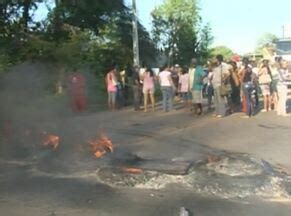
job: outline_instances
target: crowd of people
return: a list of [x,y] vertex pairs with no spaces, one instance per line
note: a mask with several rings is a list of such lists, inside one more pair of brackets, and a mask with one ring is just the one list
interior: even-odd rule
[[[171,67],[167,66],[160,68],[159,72],[155,73],[150,67],[134,67],[132,71],[131,80],[131,85],[134,110],[138,111],[142,110],[145,112],[156,110],[155,90],[160,89],[162,96],[162,108],[164,112],[174,111],[174,103],[182,103],[185,109],[190,111],[195,115],[200,115],[204,113],[203,104],[203,99],[207,100],[207,112],[212,112],[215,117],[220,118],[235,112],[242,112],[246,114],[241,117],[250,118],[258,112],[267,112],[273,110],[280,116],[287,116],[286,108],[288,80],[289,76],[288,66],[288,62],[281,58],[276,58],[274,62],[265,59],[260,61],[250,61],[247,57],[240,60],[235,59],[225,63],[223,55],[217,55],[214,60],[209,60],[205,66],[196,57],[191,60],[188,68],[177,65]],[[108,72],[105,79],[108,93],[108,105],[109,109],[113,110],[117,108],[117,104],[123,103],[124,99],[128,93],[125,69],[117,73],[116,67],[112,67]],[[262,109],[260,106],[260,96],[262,96],[263,102]],[[141,100],[143,100],[143,109],[141,109]],[[125,95],[124,91],[125,87],[127,91]]]

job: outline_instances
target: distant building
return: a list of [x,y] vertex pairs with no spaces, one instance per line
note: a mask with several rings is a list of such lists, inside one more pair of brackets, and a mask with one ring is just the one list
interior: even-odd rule
[[291,38],[282,38],[284,39],[279,39],[276,43],[275,55],[277,56],[281,56],[282,58],[291,62]]
[[250,60],[253,61],[257,61],[255,62],[259,61],[264,58],[264,55],[260,53],[249,53],[243,56],[246,57]]

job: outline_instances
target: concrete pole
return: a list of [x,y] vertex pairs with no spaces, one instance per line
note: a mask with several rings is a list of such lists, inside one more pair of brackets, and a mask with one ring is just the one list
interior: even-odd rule
[[134,65],[139,66],[140,66],[139,57],[139,48],[138,31],[137,14],[136,5],[136,1],[134,0],[132,0],[133,20],[132,18],[133,35],[133,61]]

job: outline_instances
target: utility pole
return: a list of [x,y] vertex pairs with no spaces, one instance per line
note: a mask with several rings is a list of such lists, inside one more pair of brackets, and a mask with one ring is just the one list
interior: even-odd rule
[[133,62],[135,66],[140,66],[139,57],[139,48],[138,31],[137,14],[136,5],[136,1],[134,0],[132,0],[132,4],[133,16],[132,20],[133,34]]

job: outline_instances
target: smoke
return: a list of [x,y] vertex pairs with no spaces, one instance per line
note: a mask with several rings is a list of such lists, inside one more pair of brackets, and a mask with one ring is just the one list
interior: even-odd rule
[[57,131],[57,127],[64,117],[71,113],[70,109],[68,106],[68,99],[64,96],[55,96],[53,90],[56,77],[56,69],[53,65],[47,64],[27,62],[12,68],[1,78],[0,85],[0,99],[1,103],[0,110],[0,124],[2,139],[6,139],[13,140],[14,143],[20,143],[24,140],[23,135],[31,135],[31,133],[40,133],[45,130],[52,131]]
[[[56,135],[60,137],[60,153],[69,154],[89,139],[96,136],[98,130],[98,122],[96,122],[90,117],[92,112],[96,112],[98,108],[92,101],[96,103],[102,104],[100,98],[104,99],[100,89],[102,87],[90,69],[86,69],[80,70],[86,78],[86,90],[87,98],[91,98],[89,101],[90,107],[83,113],[76,113],[72,110],[67,85],[68,75],[74,71],[61,69],[54,64],[35,62],[26,62],[14,67],[13,67],[4,75],[0,79],[0,153],[14,156],[23,150],[25,156],[37,154],[34,149],[40,149],[43,136],[44,133]],[[60,78],[64,88],[64,93],[60,95],[56,95],[56,85]],[[63,70],[62,77],[58,70]]]
[[[82,113],[75,113],[72,109],[66,83],[70,74],[70,70],[64,72],[62,79],[65,93],[60,96],[55,94],[56,90],[55,88],[59,77],[58,68],[52,64],[36,62],[27,62],[10,69],[0,80],[0,158],[27,160],[32,161],[40,170],[51,171],[59,170],[63,171],[87,168],[90,162],[92,169],[96,169],[96,163],[103,163],[105,160],[97,160],[89,147],[88,141],[97,137],[103,132],[102,127],[105,117],[98,115],[94,115],[98,108],[94,103],[92,107],[91,101],[95,100],[101,105],[100,98],[104,99],[102,92],[101,78],[95,77],[90,68],[79,71],[86,77],[86,93],[89,98],[94,98],[89,101],[91,107]],[[56,149],[48,148],[43,145],[46,135],[51,135],[59,137],[59,145]]]

